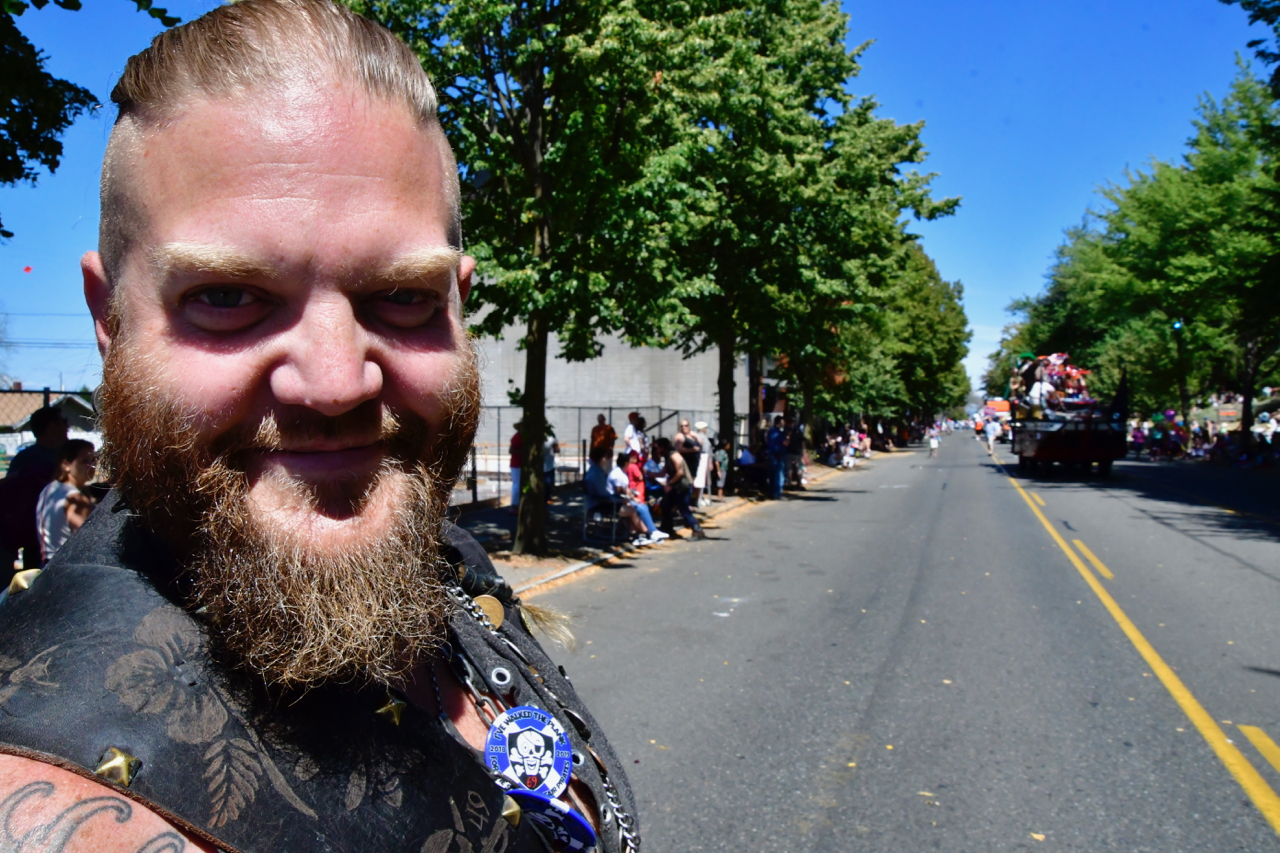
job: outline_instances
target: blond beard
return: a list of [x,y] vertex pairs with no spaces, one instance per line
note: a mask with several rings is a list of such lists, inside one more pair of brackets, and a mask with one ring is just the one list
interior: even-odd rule
[[[157,367],[117,341],[106,360],[99,398],[105,464],[128,506],[174,546],[190,584],[191,606],[203,608],[219,653],[258,675],[269,685],[304,688],[330,682],[393,683],[444,641],[451,602],[443,587],[449,571],[439,558],[443,515],[479,418],[479,385],[474,355],[469,349],[453,381],[441,396],[444,430],[435,436],[422,418],[412,413],[395,414],[371,402],[333,420],[296,407],[286,416],[268,415],[258,424],[240,427],[210,441],[196,434],[194,414],[164,396]],[[375,424],[386,453],[381,468],[369,481],[349,487],[348,510],[357,516],[376,500],[392,508],[383,532],[360,549],[318,550],[305,534],[265,524],[251,505],[244,460],[247,453],[277,449],[283,439],[339,434],[355,424]],[[294,482],[295,499],[315,510],[333,505],[333,497]]]

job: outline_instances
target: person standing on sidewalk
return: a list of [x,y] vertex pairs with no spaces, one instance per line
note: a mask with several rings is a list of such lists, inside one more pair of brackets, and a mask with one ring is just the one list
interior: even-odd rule
[[706,496],[708,492],[710,467],[714,448],[706,431],[709,425],[705,422],[700,421],[695,424],[695,431],[693,435],[700,445],[700,451],[694,480],[693,499],[695,505],[700,507],[708,505],[710,501]]
[[795,488],[802,489],[806,485],[804,460],[805,450],[805,426],[792,416],[787,416],[787,439],[786,443],[787,461],[787,466],[786,480],[791,482]]
[[517,422],[514,427],[515,431],[509,446],[510,459],[511,491],[509,512],[517,513],[521,492],[521,473],[523,465],[523,442],[521,434],[522,422]]
[[688,467],[682,455],[675,450],[670,440],[662,436],[654,444],[654,457],[665,460],[666,483],[662,485],[664,492],[661,504],[662,512],[662,524],[660,530],[669,535],[674,535],[672,521],[672,509],[677,510],[691,531],[694,539],[706,539],[705,534],[694,516],[690,507],[692,480]]
[[24,570],[42,566],[40,541],[36,515],[37,504],[42,491],[58,474],[58,452],[67,440],[68,422],[58,407],[44,407],[33,413],[28,420],[27,427],[35,437],[35,443],[16,454],[11,461],[4,479],[0,483],[0,565],[0,581],[7,585],[19,550],[22,554]]
[[717,446],[714,453],[716,496],[723,499],[729,468],[729,451],[730,444],[728,440],[722,440]]
[[43,562],[47,563],[75,530],[79,529],[87,520],[94,507],[94,499],[83,491],[96,474],[96,452],[92,443],[82,439],[70,439],[64,443],[58,454],[58,475],[40,494],[36,509],[36,515],[40,536],[40,549]]
[[648,460],[648,453],[647,438],[644,431],[645,425],[645,419],[640,416],[638,412],[633,411],[628,414],[628,424],[624,430],[623,438],[628,450],[639,454],[641,465]]
[[606,415],[602,413],[597,415],[597,424],[592,428],[590,442],[590,450],[604,448],[609,450],[611,455],[617,439],[616,431],[607,421]]
[[787,436],[783,428],[783,416],[775,416],[773,424],[766,436],[765,448],[769,469],[768,497],[772,499],[780,499],[782,495],[786,464],[786,452]]
[[548,435],[544,445],[543,474],[545,485],[546,502],[550,503],[554,497],[556,465],[556,454],[560,451],[560,447],[553,435]]

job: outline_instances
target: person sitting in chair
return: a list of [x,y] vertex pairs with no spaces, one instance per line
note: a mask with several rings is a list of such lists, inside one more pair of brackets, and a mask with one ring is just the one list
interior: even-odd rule
[[586,493],[586,511],[590,513],[607,510],[612,512],[616,509],[619,518],[626,519],[633,532],[633,541],[637,544],[651,544],[652,540],[646,536],[645,524],[640,520],[635,508],[627,498],[614,492],[609,482],[609,474],[605,466],[611,466],[612,450],[606,447],[599,447],[591,450],[589,456],[590,464],[583,480]]
[[628,506],[632,509],[644,528],[644,537],[653,542],[668,538],[667,534],[659,530],[653,520],[651,511],[645,500],[643,479],[639,474],[638,464],[634,468],[636,476],[632,478],[631,467],[631,453],[619,453],[616,459],[616,464],[608,474],[608,485],[612,495],[625,497]]

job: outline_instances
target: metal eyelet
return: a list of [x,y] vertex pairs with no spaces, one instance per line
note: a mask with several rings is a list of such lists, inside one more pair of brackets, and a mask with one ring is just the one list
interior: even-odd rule
[[511,672],[504,667],[499,666],[494,668],[490,674],[490,680],[497,688],[505,688],[511,684],[513,679]]

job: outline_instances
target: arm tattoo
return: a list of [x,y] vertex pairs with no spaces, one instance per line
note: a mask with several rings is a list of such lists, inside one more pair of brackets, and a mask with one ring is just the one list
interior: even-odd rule
[[[12,826],[13,818],[24,803],[36,797],[36,801],[51,797],[55,790],[54,784],[46,781],[35,781],[27,784],[9,794],[0,804],[0,853],[63,853],[80,828],[91,819],[101,814],[109,814],[117,824],[125,824],[132,818],[132,808],[129,802],[119,797],[111,796],[92,797],[74,803],[50,819],[33,827],[20,836],[16,836]],[[169,831],[152,838],[139,848],[138,853],[183,853],[186,849],[185,839],[176,832]]]

